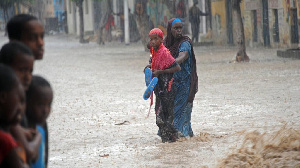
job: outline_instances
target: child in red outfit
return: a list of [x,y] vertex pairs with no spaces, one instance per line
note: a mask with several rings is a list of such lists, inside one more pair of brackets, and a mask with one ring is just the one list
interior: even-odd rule
[[24,90],[17,77],[13,70],[6,65],[0,64],[0,167],[28,167],[22,163],[16,151],[17,145],[15,141],[9,132],[10,127],[18,124],[21,120],[22,111],[24,110],[23,107],[25,103],[25,95]]
[[155,106],[156,116],[156,123],[159,128],[162,140],[162,142],[172,142],[176,141],[177,137],[178,137],[177,132],[173,124],[174,116],[174,102],[176,90],[175,89],[173,79],[173,73],[181,70],[180,66],[178,65],[176,61],[172,56],[169,51],[163,44],[163,33],[159,28],[154,28],[149,32],[150,42],[149,41],[150,46],[150,50],[152,57],[150,61],[151,65],[152,75],[154,77],[158,77],[158,82],[154,89],[154,92],[156,96],[156,102]]

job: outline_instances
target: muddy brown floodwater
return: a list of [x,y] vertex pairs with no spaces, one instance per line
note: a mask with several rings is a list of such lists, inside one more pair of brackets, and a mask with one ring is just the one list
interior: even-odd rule
[[[192,116],[192,126],[195,137],[188,139],[182,139],[174,143],[161,143],[160,139],[156,134],[155,115],[152,108],[150,117],[146,118],[150,102],[143,100],[142,96],[145,89],[143,70],[148,61],[149,53],[144,52],[141,44],[131,44],[127,46],[120,43],[108,43],[104,46],[99,46],[95,43],[81,44],[73,37],[62,35],[46,36],[46,49],[44,59],[35,63],[34,74],[42,75],[51,82],[55,95],[51,114],[48,120],[50,139],[50,154],[49,167],[61,168],[70,167],[74,168],[89,167],[233,167],[279,167],[300,167],[300,140],[299,136],[300,126],[300,60],[276,57],[276,49],[254,48],[246,48],[251,60],[250,63],[229,63],[236,51],[236,47],[204,46],[198,46],[194,48],[197,61],[199,81],[199,90],[195,98]],[[4,44],[7,40],[1,33],[0,44]]]

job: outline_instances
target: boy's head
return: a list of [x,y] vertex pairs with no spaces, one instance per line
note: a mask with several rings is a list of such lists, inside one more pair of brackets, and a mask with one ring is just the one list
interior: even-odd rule
[[159,28],[155,28],[153,29],[149,32],[150,44],[154,49],[158,49],[160,45],[163,41],[163,33]]
[[0,126],[7,127],[11,125],[14,125],[20,122],[21,120],[22,113],[24,112],[25,102],[25,95],[24,90],[17,77],[14,71],[9,67],[5,65],[0,63]]
[[16,73],[25,90],[27,90],[31,82],[34,61],[34,57],[31,51],[27,46],[20,42],[14,41],[15,42],[10,42],[6,44],[1,48],[0,53],[0,63],[6,64],[7,65],[11,67]]
[[12,19],[11,18],[8,22],[6,28],[10,42],[15,40],[20,41],[27,45],[32,51],[34,55],[36,60],[39,60],[43,58],[44,50],[44,29],[42,25],[38,20],[37,18],[31,15],[26,14],[22,14],[14,16]]
[[45,79],[39,76],[33,76],[31,84],[27,92],[26,91],[27,106],[26,111],[26,115],[29,121],[34,123],[43,125],[46,121],[46,120],[49,115],[51,110],[51,106],[53,98],[53,92],[51,87],[48,81]]

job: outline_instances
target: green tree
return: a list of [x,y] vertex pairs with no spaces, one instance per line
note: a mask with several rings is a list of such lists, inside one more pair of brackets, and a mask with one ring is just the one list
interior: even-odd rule
[[247,56],[245,42],[244,27],[242,19],[240,4],[243,1],[241,0],[232,0],[233,17],[234,15],[235,19],[233,20],[236,20],[236,25],[237,25],[235,30],[236,36],[236,40],[238,47],[238,51],[236,57],[236,61],[239,62],[244,61],[248,62],[249,61],[249,57]]

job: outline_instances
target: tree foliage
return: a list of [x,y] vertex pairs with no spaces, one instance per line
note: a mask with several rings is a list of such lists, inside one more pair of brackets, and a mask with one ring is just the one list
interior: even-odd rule
[[8,14],[8,10],[11,6],[12,8],[14,4],[17,3],[31,2],[31,3],[35,1],[36,0],[0,0],[0,9],[4,10],[3,11],[4,18],[5,24],[9,18],[7,17],[9,17]]
[[15,3],[29,2],[33,2],[35,0],[1,0],[0,3],[0,8],[2,9],[6,9],[10,7]]

